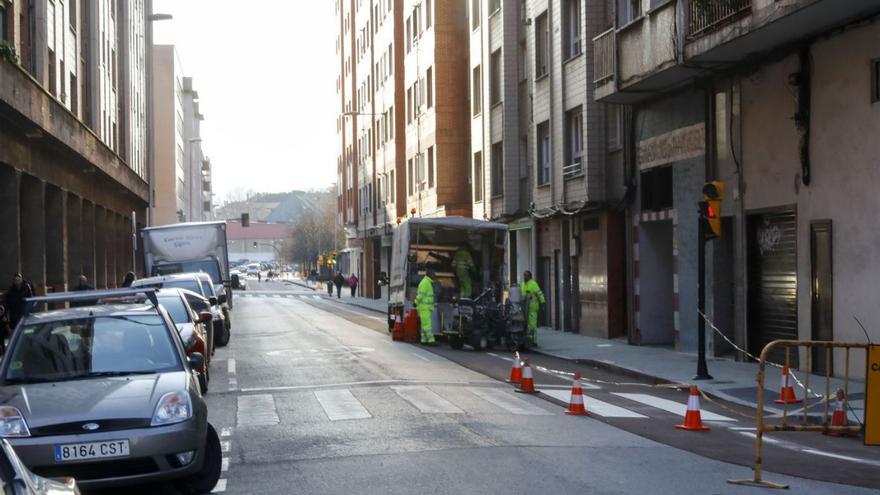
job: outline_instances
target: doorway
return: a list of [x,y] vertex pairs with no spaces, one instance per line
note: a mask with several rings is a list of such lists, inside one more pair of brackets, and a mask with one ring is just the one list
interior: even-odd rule
[[641,222],[639,238],[640,272],[639,285],[640,303],[639,324],[642,344],[655,345],[675,345],[674,306],[673,302],[674,288],[673,226],[671,221]]
[[[811,340],[828,341],[833,340],[833,292],[832,227],[831,220],[813,221],[810,227],[811,263]],[[826,364],[824,348],[812,348],[812,371],[818,374],[825,374],[828,367],[833,373],[833,357]]]
[[551,263],[551,258],[547,256],[542,256],[539,260],[539,268],[537,278],[540,287],[545,296],[546,303],[542,305],[539,314],[539,321],[541,326],[551,326],[551,317],[550,312],[547,308],[551,307],[548,303],[552,302],[552,292],[550,283]]

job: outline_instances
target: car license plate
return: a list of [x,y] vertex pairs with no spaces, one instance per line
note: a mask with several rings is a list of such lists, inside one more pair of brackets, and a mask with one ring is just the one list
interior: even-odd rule
[[112,457],[124,457],[130,455],[129,444],[129,440],[113,440],[107,441],[86,443],[59,445],[55,445],[55,462],[75,461],[87,459],[105,458]]

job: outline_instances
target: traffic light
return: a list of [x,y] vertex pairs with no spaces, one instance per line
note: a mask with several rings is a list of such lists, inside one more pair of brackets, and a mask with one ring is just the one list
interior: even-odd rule
[[256,248],[257,248],[257,244],[259,244],[255,241],[253,241],[253,247]]
[[700,204],[700,212],[701,216],[706,222],[708,228],[705,233],[707,239],[721,237],[721,202],[723,199],[723,182],[718,180],[705,183],[703,187],[704,200]]
[[331,265],[335,265],[336,264],[336,260],[337,252],[335,251],[331,253],[330,259],[330,263]]

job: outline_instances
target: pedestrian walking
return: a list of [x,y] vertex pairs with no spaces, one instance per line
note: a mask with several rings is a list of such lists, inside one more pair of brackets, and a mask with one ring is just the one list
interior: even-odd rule
[[341,293],[342,285],[346,282],[344,277],[341,272],[338,272],[333,280],[333,284],[336,286],[337,294],[337,298],[341,300]]
[[261,282],[262,280],[262,275],[261,271],[258,271],[257,276],[258,274],[258,282]]
[[424,345],[435,345],[436,343],[433,332],[432,319],[435,304],[434,297],[433,279],[436,271],[432,268],[427,268],[426,273],[418,286],[417,294],[415,302],[420,321],[421,333],[421,343]]
[[520,291],[528,309],[528,333],[532,346],[537,347],[537,322],[540,305],[545,304],[545,298],[538,284],[532,278],[532,273],[526,270],[523,275],[523,282],[520,287]]
[[328,275],[326,282],[328,293],[328,294],[331,298],[333,294],[333,289],[334,285],[332,276]]
[[359,280],[357,276],[353,273],[352,273],[348,280],[348,284],[351,291],[351,297],[355,297],[356,295],[356,291],[358,284]]
[[10,328],[14,329],[24,315],[26,307],[26,299],[34,296],[33,290],[30,284],[24,279],[20,273],[13,275],[13,281],[6,294],[5,306]]
[[129,271],[125,276],[123,281],[122,286],[123,287],[127,288],[132,286],[133,282],[136,280],[136,276],[133,272]]

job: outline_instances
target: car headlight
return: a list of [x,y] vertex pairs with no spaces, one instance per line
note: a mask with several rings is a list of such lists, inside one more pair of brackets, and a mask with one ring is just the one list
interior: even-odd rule
[[0,437],[29,437],[30,433],[28,427],[24,418],[20,411],[16,408],[11,406],[2,406],[0,409]]
[[157,426],[168,425],[182,422],[191,418],[193,413],[192,403],[188,393],[180,391],[167,393],[160,398],[157,405],[151,421],[151,426]]

